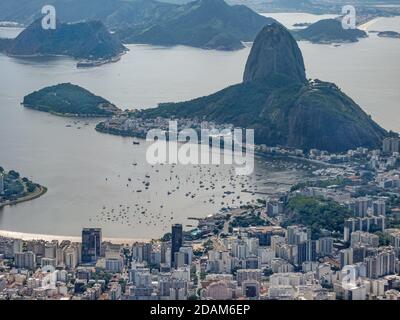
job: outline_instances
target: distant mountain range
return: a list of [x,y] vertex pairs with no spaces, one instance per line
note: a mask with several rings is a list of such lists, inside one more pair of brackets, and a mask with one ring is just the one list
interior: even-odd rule
[[[135,20],[144,18],[148,21],[158,17],[163,13],[164,9],[169,11],[172,5],[180,5],[192,2],[194,0],[159,0],[155,5],[153,0],[0,0],[0,21],[15,21],[27,25],[31,23],[39,17],[41,9],[44,5],[55,5],[60,19],[65,22],[75,22],[85,20],[101,20],[109,27],[126,23],[131,19]],[[341,8],[345,5],[356,5],[358,9],[362,11],[369,5],[370,12],[380,13],[400,11],[393,7],[389,9],[375,6],[377,4],[399,4],[400,0],[287,0],[226,0],[229,5],[245,5],[258,12],[296,12],[329,13],[340,14]],[[165,6],[160,6],[161,2]]]
[[36,91],[24,97],[23,104],[25,107],[58,115],[71,116],[91,116],[95,117],[112,115],[119,111],[117,107],[104,98],[95,95],[83,88],[69,83],[64,83],[44,88],[38,91]]
[[[366,9],[376,13],[378,12],[383,13],[388,12],[386,8],[382,8],[375,5],[390,4],[399,4],[400,0],[226,0],[230,4],[243,4],[259,12],[304,12],[318,14],[324,14],[328,13],[339,14],[341,13],[341,8],[346,5],[353,5],[362,12]],[[187,0],[162,0],[165,1],[183,2]],[[391,8],[392,11],[399,11],[395,8]]]
[[332,152],[345,151],[359,147],[379,148],[382,140],[388,133],[378,125],[352,100],[347,96],[334,84],[317,80],[311,81],[307,80],[302,54],[295,40],[287,29],[276,22],[262,29],[255,41],[246,65],[243,83],[229,87],[212,95],[186,102],[162,104],[157,108],[140,111],[137,115],[144,118],[165,117],[189,118],[220,123],[231,123],[238,127],[255,129],[255,143],[271,146],[284,146],[305,149],[315,148]]
[[244,47],[241,41],[253,41],[258,32],[266,25],[274,21],[273,19],[264,17],[254,12],[246,6],[230,6],[222,0],[199,0],[180,6],[174,6],[169,13],[161,17],[158,21],[146,23],[122,30],[118,33],[125,43],[145,43],[159,45],[186,45],[210,49],[233,50],[239,49]]
[[334,19],[324,19],[312,24],[306,28],[301,30],[297,30],[292,32],[294,36],[297,40],[306,40],[315,43],[323,43],[346,42],[357,42],[360,38],[364,38],[368,36],[366,32],[358,29],[344,29],[340,20]]
[[55,6],[58,19],[63,22],[77,22],[95,20],[101,20],[108,29],[116,32],[124,43],[144,43],[158,45],[185,45],[209,49],[234,50],[244,48],[242,41],[253,41],[258,32],[266,25],[275,20],[261,16],[245,6],[230,6],[222,0],[197,0],[187,4],[179,5],[152,0],[35,0],[31,1],[19,0],[20,5],[16,6],[15,1],[3,0],[0,4],[0,20],[14,21],[26,24],[41,16],[41,9],[44,4],[51,4]]
[[58,22],[55,30],[46,30],[42,28],[41,19],[39,19],[26,28],[15,40],[0,40],[0,49],[10,55],[15,56],[36,56],[63,55],[72,57],[77,59],[96,60],[102,60],[111,59],[118,56],[123,53],[126,49],[117,37],[108,32],[102,22],[98,21],[94,21],[71,24],[63,24]]

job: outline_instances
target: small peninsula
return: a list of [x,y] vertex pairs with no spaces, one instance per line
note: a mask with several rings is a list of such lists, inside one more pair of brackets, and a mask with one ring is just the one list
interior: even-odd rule
[[38,184],[34,183],[27,178],[23,177],[17,172],[13,170],[6,172],[0,165],[0,209],[8,205],[13,205],[18,203],[27,201],[35,199],[41,196],[47,192],[47,188],[44,187]]
[[357,42],[360,38],[364,38],[368,36],[366,32],[358,29],[343,29],[341,21],[334,19],[324,19],[312,24],[306,28],[301,30],[297,30],[291,31],[296,40],[305,40],[314,43],[327,44],[336,43]]
[[120,111],[117,107],[104,98],[98,96],[79,86],[68,83],[64,83],[44,88],[25,96],[22,105],[25,107],[58,115],[66,116],[87,117],[108,117],[114,115]]
[[400,33],[393,31],[381,31],[383,32],[379,32],[376,34],[380,37],[391,38],[400,39]]

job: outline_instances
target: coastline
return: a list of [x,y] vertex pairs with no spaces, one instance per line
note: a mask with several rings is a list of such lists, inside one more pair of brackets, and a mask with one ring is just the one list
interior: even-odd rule
[[13,201],[9,201],[4,203],[0,203],[0,209],[5,208],[3,207],[10,206],[17,205],[17,204],[33,200],[38,198],[42,196],[46,193],[47,193],[48,189],[45,187],[38,185],[34,192],[31,193],[23,197]]
[[106,64],[115,63],[119,62],[122,58],[129,50],[127,47],[126,50],[119,54],[113,57],[101,59],[93,60],[88,60],[82,59],[77,62],[76,67],[79,68],[92,68],[101,66]]
[[[26,241],[38,240],[42,240],[50,242],[54,240],[58,240],[60,242],[65,240],[73,242],[81,243],[81,237],[77,236],[71,236],[40,234],[28,233],[12,231],[0,230],[0,237],[10,238],[15,239],[20,239]],[[115,244],[125,244],[132,245],[137,242],[150,243],[153,239],[136,239],[114,238],[103,238],[103,241],[107,241],[111,242]]]
[[66,58],[71,59],[76,61],[76,68],[91,68],[113,63],[119,62],[122,58],[129,50],[127,47],[126,50],[115,56],[108,58],[101,58],[94,60],[86,60],[82,58],[77,58],[73,56],[65,54],[45,54],[41,53],[31,54],[13,54],[6,52],[5,53],[8,57],[18,59],[46,58]]
[[380,19],[382,17],[375,17],[365,22],[358,26],[358,30],[359,29],[363,31],[367,32],[369,28],[370,27]]
[[39,106],[36,106],[25,104],[22,101],[21,105],[25,108],[33,110],[50,114],[56,116],[68,118],[89,118],[94,119],[96,118],[101,119],[105,119],[109,118],[113,116],[112,114],[108,115],[94,114],[81,114],[65,113],[61,113],[50,110],[50,111],[45,110]]

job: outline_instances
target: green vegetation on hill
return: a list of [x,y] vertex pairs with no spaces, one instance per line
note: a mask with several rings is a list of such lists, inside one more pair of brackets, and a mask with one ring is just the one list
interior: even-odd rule
[[334,19],[325,19],[317,22],[304,29],[296,31],[292,31],[295,38],[299,40],[305,40],[316,43],[322,43],[345,42],[357,42],[359,38],[363,38],[367,37],[367,33],[361,30],[357,29],[343,29],[341,21]]
[[250,213],[238,216],[233,217],[232,221],[230,223],[230,227],[234,228],[239,227],[243,227],[243,228],[255,226],[269,226],[270,224],[269,222],[261,217],[261,213],[255,211]]
[[15,21],[27,25],[31,24],[33,21],[43,16],[41,12],[42,7],[46,5],[54,5],[57,11],[57,17],[62,21],[66,23],[73,23],[82,21],[97,20],[101,20],[108,28],[121,27],[153,21],[176,6],[158,1],[150,0],[0,0],[0,21]]
[[144,43],[158,45],[185,45],[209,49],[234,50],[243,48],[242,41],[253,41],[258,32],[267,24],[274,20],[261,16],[244,5],[230,6],[222,0],[199,0],[179,5],[152,0],[34,0],[35,6],[25,0],[18,0],[26,5],[17,7],[12,3],[7,3],[9,0],[2,0],[6,3],[0,3],[0,20],[2,16],[1,9],[8,13],[7,18],[25,23],[29,23],[42,16],[40,10],[44,4],[53,4],[57,10],[57,16],[60,21],[71,23],[94,20],[102,21],[109,29],[116,32],[124,43]]
[[276,22],[263,29],[256,39],[246,65],[243,83],[229,87],[211,95],[185,102],[160,104],[158,108],[143,110],[137,114],[144,118],[166,117],[188,118],[221,123],[229,123],[242,128],[255,130],[255,144],[265,144],[269,146],[284,146],[308,150],[314,148],[334,152],[341,152],[359,147],[378,148],[387,132],[377,124],[351,99],[347,96],[334,84],[316,80],[307,82],[304,70],[303,58],[296,42],[286,28]]
[[400,33],[393,31],[385,31],[381,32],[378,32],[377,36],[378,35],[380,37],[384,37],[391,38],[400,39]]
[[312,238],[315,239],[319,238],[322,230],[325,230],[342,234],[345,219],[351,217],[351,213],[348,209],[333,201],[316,198],[301,196],[297,196],[289,200],[289,201],[286,207],[288,214],[288,219],[285,221],[284,226],[299,224],[309,227],[311,230]]
[[41,19],[38,19],[27,28],[15,39],[11,41],[3,42],[3,51],[10,55],[16,56],[59,55],[70,56],[77,59],[98,60],[105,60],[117,57],[123,53],[126,49],[117,37],[108,32],[102,22],[96,21],[85,22],[73,24],[65,24],[58,22],[55,30],[46,30],[41,27]]
[[381,139],[385,136],[385,131],[375,124],[367,114],[338,88],[332,83],[318,82],[303,84],[290,82],[283,77],[275,76],[269,79],[248,82],[230,87],[214,94],[187,102],[162,104],[158,108],[141,111],[140,116],[152,118],[158,116],[163,117],[194,118],[206,121],[215,121],[219,123],[231,123],[238,127],[255,129],[255,143],[273,146],[280,145],[308,150],[313,148],[335,152],[341,152],[359,147],[376,148],[381,145]]
[[[194,0],[161,0],[157,1],[153,0],[0,0],[0,20],[15,21],[27,25],[41,15],[40,9],[45,5],[54,5],[57,9],[58,15],[61,20],[65,22],[74,22],[86,20],[102,20],[108,27],[121,26],[126,26],[145,21],[152,21],[167,13],[177,5],[186,4]],[[339,14],[344,5],[356,5],[358,16],[372,15],[377,16],[387,16],[399,14],[400,9],[394,6],[376,6],[376,4],[392,4],[399,1],[397,0],[288,0],[225,0],[229,5],[245,5],[258,12],[305,12],[319,14],[324,14],[328,13]]]
[[86,90],[78,86],[68,83],[61,84],[44,88],[38,91],[36,91],[24,97],[23,105],[26,107],[56,114],[74,116],[110,116],[119,111],[119,109],[102,97],[97,96]]
[[349,179],[341,177],[334,179],[321,180],[313,181],[301,182],[291,187],[291,192],[307,187],[326,188],[330,186],[336,185],[337,186],[342,186],[351,185],[352,181]]
[[8,200],[13,201],[25,196],[35,191],[38,186],[31,181],[27,178],[22,178],[19,173],[13,170],[7,172],[0,166],[0,175],[2,176],[3,184],[3,191],[2,195],[0,189],[0,204]]
[[144,43],[160,45],[185,45],[209,49],[234,50],[244,48],[242,41],[253,41],[258,32],[266,25],[274,21],[273,19],[264,17],[254,12],[246,6],[230,6],[222,0],[199,0],[180,6],[173,6],[167,14],[161,16],[158,20],[121,30],[119,34],[122,40],[127,43]]
[[4,52],[9,48],[12,43],[13,40],[11,39],[1,39],[0,37],[0,52]]
[[[73,22],[94,19],[101,19],[108,27],[128,25],[135,23],[157,19],[160,15],[164,15],[177,5],[181,5],[193,2],[193,0],[161,0],[157,1],[151,0],[0,0],[0,20],[15,21],[25,24],[28,24],[41,15],[40,9],[45,5],[54,5],[57,9],[59,17],[62,21],[69,22]],[[333,0],[319,0],[317,4],[315,0],[226,0],[231,5],[245,5],[259,12],[288,12],[295,11],[302,12],[335,13],[339,12],[339,4],[331,2]],[[325,7],[322,2],[327,2]],[[350,4],[348,0],[345,4]],[[338,10],[334,5],[337,4]]]

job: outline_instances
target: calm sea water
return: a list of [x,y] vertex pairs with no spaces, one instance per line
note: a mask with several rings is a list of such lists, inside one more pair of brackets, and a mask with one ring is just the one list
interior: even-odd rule
[[[99,134],[93,129],[98,120],[77,120],[58,117],[22,108],[20,103],[25,95],[42,87],[62,82],[72,82],[106,98],[122,108],[148,108],[163,102],[186,100],[211,93],[241,81],[249,49],[233,52],[207,51],[184,47],[164,48],[134,44],[120,62],[92,69],[76,69],[75,61],[65,58],[20,60],[0,55],[0,164],[8,169],[15,169],[49,188],[49,192],[40,199],[0,210],[0,229],[23,232],[68,235],[78,235],[83,226],[101,226],[108,237],[147,238],[160,236],[174,222],[193,224],[187,217],[202,217],[216,212],[221,206],[236,205],[257,199],[261,196],[240,192],[244,188],[255,191],[268,191],[288,188],[287,184],[301,178],[301,173],[291,170],[276,170],[260,159],[256,166],[256,174],[247,178],[235,177],[230,166],[206,168],[198,167],[151,167],[145,162],[146,143],[133,147],[131,139]],[[398,113],[400,66],[399,62],[400,40],[379,38],[374,34],[367,39],[338,47],[301,42],[300,46],[303,52],[309,77],[335,82],[385,128],[400,131]],[[287,25],[297,22],[312,22],[322,16],[290,14],[280,18]],[[394,30],[400,19],[380,19],[370,27],[374,30],[380,28]],[[19,30],[0,29],[0,35],[12,36]],[[281,185],[268,184],[280,180]],[[224,195],[224,191],[233,191],[231,195]],[[148,191],[143,185],[150,181]]]
[[[134,147],[131,139],[97,133],[93,128],[99,120],[78,120],[59,117],[22,108],[20,103],[25,95],[42,87],[63,82],[71,82],[82,86],[110,100],[122,108],[138,108],[155,106],[160,102],[184,100],[208,94],[240,81],[248,50],[231,53],[206,51],[183,47],[169,49],[138,45],[130,47],[130,51],[120,62],[93,69],[77,69],[75,61],[66,58],[20,60],[0,55],[0,164],[8,169],[12,168],[50,188],[46,195],[33,201],[2,209],[0,213],[0,229],[5,230],[45,234],[78,235],[83,226],[101,226],[108,237],[136,238],[140,239],[161,236],[174,223],[195,224],[187,217],[201,217],[218,212],[221,207],[254,201],[263,196],[240,192],[243,188],[254,192],[258,184],[260,190],[288,189],[288,183],[298,180],[299,173],[291,171],[275,171],[262,161],[257,163],[257,174],[263,174],[263,179],[256,175],[248,178],[237,178],[229,166],[207,168],[195,167],[150,167],[145,161],[146,143]],[[265,185],[264,181],[280,181],[287,184],[277,186],[273,184]],[[225,196],[225,190],[233,193]],[[145,184],[151,182],[146,191]]]

